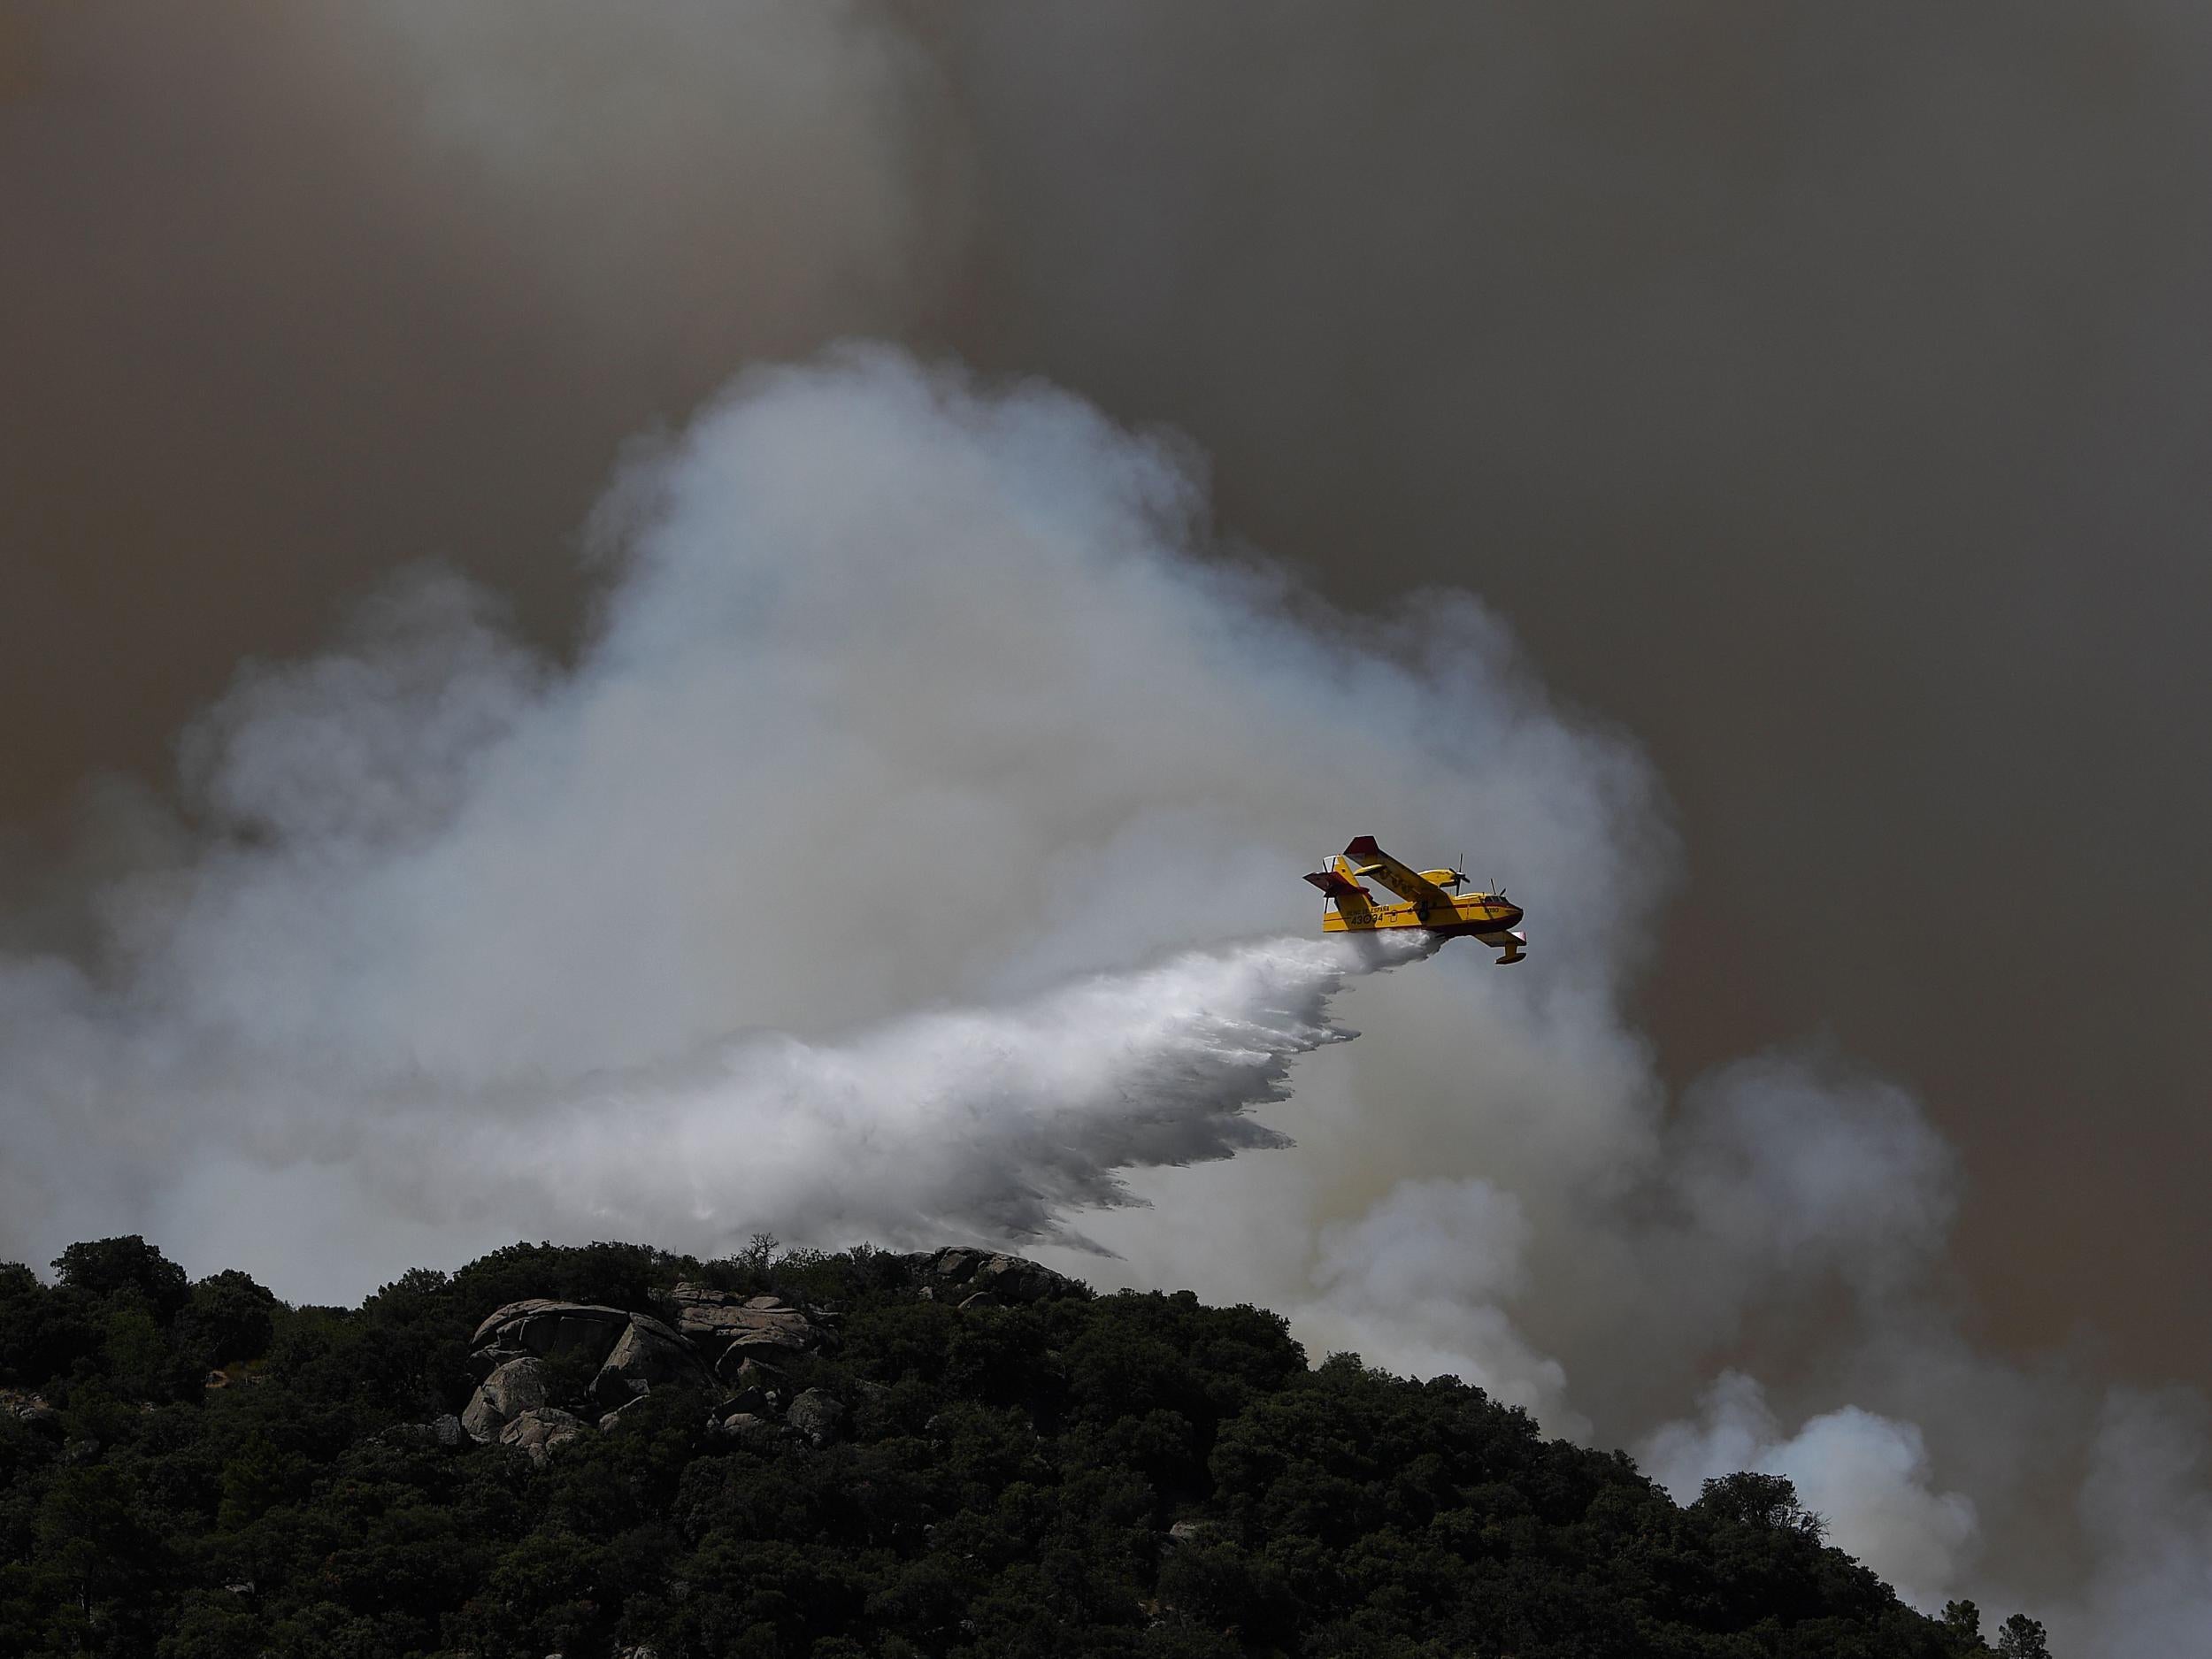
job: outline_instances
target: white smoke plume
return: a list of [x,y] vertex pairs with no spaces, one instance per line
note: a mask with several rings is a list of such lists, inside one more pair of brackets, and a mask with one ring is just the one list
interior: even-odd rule
[[1554,884],[1558,995],[1600,996],[1610,966],[1594,944],[1646,895],[1614,840],[1646,784],[1629,751],[1555,718],[1472,602],[1445,598],[1386,630],[1301,626],[1265,569],[1192,558],[1204,501],[1188,457],[1170,442],[1121,434],[1077,401],[1034,386],[986,392],[887,351],[852,350],[816,369],[751,375],[678,442],[639,459],[611,497],[598,531],[611,579],[603,629],[568,671],[516,645],[488,596],[433,572],[369,606],[341,648],[304,664],[250,667],[182,742],[183,814],[145,833],[170,853],[94,895],[108,945],[96,963],[10,959],[0,971],[11,1187],[4,1247],[39,1259],[71,1238],[129,1225],[159,1235],[196,1267],[237,1260],[296,1294],[350,1295],[417,1255],[537,1232],[631,1232],[710,1248],[766,1225],[798,1238],[972,1233],[1054,1237],[1068,1210],[1123,1201],[1116,1170],[1213,1157],[1271,1139],[1238,1112],[1281,1094],[1288,1060],[1333,1034],[1322,1007],[1345,972],[1396,956],[1281,939],[1222,952],[1217,941],[1312,926],[1318,902],[1296,879],[1371,797],[1420,803],[1419,843],[1480,821],[1525,890]]
[[[1790,1473],[1843,1542],[1930,1605],[1955,1593],[2047,1611],[2081,1655],[2132,1651],[2101,1632],[2187,1628],[2212,1552],[2196,1473],[2153,1483],[2163,1528],[2151,1586],[2128,1527],[2158,1448],[2200,1443],[2118,1405],[2101,1427],[2065,1389],[1971,1353],[1940,1272],[1958,1172],[1910,1098],[1826,1060],[1768,1056],[1724,1069],[1671,1102],[1621,1004],[1673,864],[1650,774],[1629,745],[1553,706],[1476,600],[1437,592],[1379,602],[1379,621],[1320,611],[1280,573],[1212,540],[1199,463],[1171,437],[1128,433],[1048,387],[986,386],[886,349],[853,348],[806,367],[749,373],[683,434],[634,456],[593,526],[603,614],[572,664],[519,646],[490,595],[433,572],[393,588],[318,659],[250,668],[183,739],[178,803],[138,802],[115,835],[138,863],[88,895],[104,947],[88,958],[0,957],[0,1252],[42,1262],[73,1239],[142,1231],[197,1272],[244,1266],[291,1298],[352,1298],[398,1270],[526,1237],[624,1236],[711,1251],[764,1227],[797,1241],[1010,1238],[1096,1281],[1178,1285],[1290,1310],[1303,1340],[1413,1371],[1457,1371],[1562,1432],[1647,1445],[1671,1482],[1752,1461]],[[1371,958],[1311,939],[1319,902],[1295,877],[1353,833],[1507,883],[1531,916],[1532,960],[1504,972],[1467,944],[1370,985]],[[2054,1444],[2087,1458],[2075,1557],[2024,1494],[2023,1463]],[[2032,1548],[2104,1567],[2036,1582],[2006,1571]]]
[[2111,1656],[2159,1654],[2197,1655],[2212,1649],[2212,1412],[2201,1395],[2186,1389],[2115,1388],[2098,1414],[2077,1509],[2092,1568],[2084,1592],[2053,1609],[2054,1651]]
[[1556,1432],[1587,1433],[1589,1424],[1566,1404],[1564,1371],[1558,1363],[1532,1349],[1502,1305],[1527,1289],[1525,1263],[1529,1225],[1517,1197],[1479,1179],[1403,1181],[1355,1221],[1327,1223],[1320,1231],[1312,1277],[1319,1298],[1303,1310],[1303,1323],[1374,1362],[1416,1376],[1450,1372],[1537,1415]]
[[1815,1417],[1785,1435],[1755,1379],[1727,1371],[1705,1392],[1699,1420],[1665,1425],[1643,1447],[1640,1462],[1681,1502],[1695,1500],[1705,1480],[1747,1469],[1790,1478],[1804,1503],[1827,1521],[1829,1540],[1863,1560],[1924,1611],[1938,1611],[1956,1585],[1978,1537],[1978,1514],[1970,1497],[1932,1489],[1927,1448],[1920,1428],[1848,1406]]

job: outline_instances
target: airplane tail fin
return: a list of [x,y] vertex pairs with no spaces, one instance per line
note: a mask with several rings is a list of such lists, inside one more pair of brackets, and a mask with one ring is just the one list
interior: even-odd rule
[[1371,873],[1382,867],[1386,857],[1374,837],[1371,835],[1362,835],[1352,840],[1334,863],[1355,875]]
[[1357,879],[1352,867],[1340,856],[1326,862],[1320,870],[1307,874],[1302,879],[1321,889],[1348,923],[1364,923],[1371,918],[1371,894]]
[[1308,874],[1302,879],[1319,888],[1333,900],[1355,895],[1364,900],[1368,892],[1362,885],[1334,864]]

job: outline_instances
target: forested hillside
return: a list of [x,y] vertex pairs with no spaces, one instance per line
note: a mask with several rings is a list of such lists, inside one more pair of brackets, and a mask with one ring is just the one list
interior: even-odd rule
[[[449,1274],[416,1270],[351,1310],[286,1306],[240,1272],[198,1281],[134,1237],[71,1247],[50,1286],[21,1265],[0,1270],[0,1654],[344,1658],[419,1654],[680,1659],[726,1655],[1333,1655],[1942,1659],[1987,1653],[1967,1606],[1930,1621],[1822,1538],[1784,1480],[1739,1475],[1679,1508],[1622,1456],[1545,1440],[1529,1418],[1455,1381],[1397,1379],[1340,1355],[1313,1369],[1275,1314],[1203,1306],[1187,1294],[1101,1295],[1014,1257],[752,1250],[710,1263],[628,1245],[511,1247]],[[2040,1632],[2016,1617],[1994,1651],[2039,1655]]]

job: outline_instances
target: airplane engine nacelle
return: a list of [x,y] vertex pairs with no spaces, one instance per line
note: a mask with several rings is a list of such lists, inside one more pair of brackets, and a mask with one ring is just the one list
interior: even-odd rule
[[1420,872],[1422,879],[1438,886],[1444,886],[1463,881],[1464,878],[1457,872],[1448,869],[1435,869]]

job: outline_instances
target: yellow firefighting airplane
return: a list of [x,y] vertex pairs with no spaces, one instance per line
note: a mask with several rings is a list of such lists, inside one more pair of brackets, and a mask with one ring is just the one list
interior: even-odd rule
[[[1470,935],[1506,953],[1496,959],[1502,966],[1524,959],[1526,937],[1517,926],[1524,913],[1501,893],[1459,893],[1466,879],[1463,872],[1448,868],[1417,872],[1382,852],[1372,836],[1360,836],[1319,871],[1303,877],[1328,895],[1322,922],[1325,933],[1417,927],[1448,936]],[[1369,876],[1400,896],[1402,902],[1379,906],[1361,880]]]

